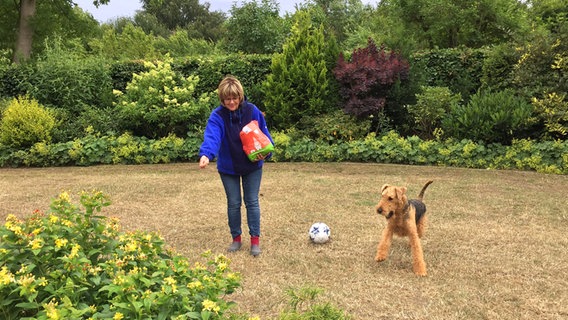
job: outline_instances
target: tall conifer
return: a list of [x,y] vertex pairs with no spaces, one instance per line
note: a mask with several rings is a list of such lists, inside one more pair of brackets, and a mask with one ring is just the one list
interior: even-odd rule
[[305,117],[315,117],[333,110],[337,109],[337,93],[332,91],[334,87],[334,78],[331,72],[333,66],[329,63],[335,60],[338,54],[338,49],[335,39],[331,36],[326,38],[323,25],[317,27],[313,26],[309,11],[298,11],[289,37],[283,46],[283,53],[275,54],[272,60],[271,73],[263,84],[263,88],[266,98],[264,102],[268,118],[273,121],[273,126],[277,128],[287,128],[295,125]]

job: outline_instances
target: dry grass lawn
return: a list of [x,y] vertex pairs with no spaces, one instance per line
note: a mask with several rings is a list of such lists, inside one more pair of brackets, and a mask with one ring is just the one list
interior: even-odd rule
[[[478,170],[454,168],[342,163],[320,164],[294,163],[269,163],[265,166],[261,195],[262,225],[261,256],[254,258],[249,255],[247,237],[242,251],[228,255],[232,261],[231,268],[243,275],[242,289],[226,298],[238,302],[235,311],[256,315],[263,319],[275,319],[288,305],[286,289],[309,286],[324,289],[319,301],[328,301],[358,319],[568,319],[568,177],[530,172]],[[224,191],[214,165],[202,171],[193,163],[161,165],[0,169],[0,220],[10,213],[23,217],[38,209],[47,210],[50,200],[63,190],[76,193],[82,190],[98,189],[110,195],[113,203],[105,213],[120,218],[123,229],[160,230],[169,245],[190,258],[210,249],[223,254],[230,241],[226,218]],[[406,185],[411,196],[415,196],[428,178],[435,180],[424,196],[430,213],[429,228],[422,242],[429,275],[423,279],[412,274],[410,251],[406,239],[395,238],[389,259],[379,265],[373,260],[380,233],[385,225],[384,219],[373,212],[381,184]],[[324,245],[310,244],[307,233],[309,225],[321,220],[332,228],[332,241]]]

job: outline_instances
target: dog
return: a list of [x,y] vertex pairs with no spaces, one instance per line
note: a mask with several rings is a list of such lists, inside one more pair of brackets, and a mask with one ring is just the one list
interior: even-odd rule
[[387,225],[383,231],[381,239],[378,245],[375,259],[378,263],[387,259],[392,241],[393,234],[403,237],[408,237],[411,249],[413,264],[413,270],[416,275],[422,276],[426,276],[426,264],[424,260],[422,247],[420,239],[425,234],[427,218],[426,213],[426,206],[423,201],[424,194],[427,187],[434,181],[428,181],[421,190],[417,199],[408,199],[406,194],[407,188],[392,186],[386,184],[381,187],[381,197],[375,208],[377,213],[384,216],[387,220]]

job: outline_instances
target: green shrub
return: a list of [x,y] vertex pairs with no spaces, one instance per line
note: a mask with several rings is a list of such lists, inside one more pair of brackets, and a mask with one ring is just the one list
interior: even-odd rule
[[124,91],[129,82],[131,82],[134,74],[139,74],[149,70],[147,68],[144,64],[143,61],[137,60],[136,61],[114,62],[110,67],[110,73],[112,80],[112,88],[115,90]]
[[435,86],[448,87],[452,92],[460,94],[465,101],[469,100],[470,95],[474,94],[480,87],[483,67],[486,51],[485,49],[455,48],[447,49],[434,49],[426,51],[417,52],[413,54],[410,63],[416,67],[420,76],[424,78],[424,84],[428,86]]
[[154,45],[156,37],[150,34],[146,34],[142,28],[131,23],[127,23],[122,30],[118,31],[110,25],[102,25],[103,32],[102,36],[91,40],[88,45],[96,55],[104,58],[110,61],[117,60],[155,59],[160,58],[160,54],[156,49]]
[[192,39],[187,29],[178,29],[166,38],[159,37],[154,41],[154,45],[158,52],[164,55],[168,54],[168,53],[175,57],[195,56],[204,55],[214,55],[219,51],[213,42],[202,39]]
[[229,269],[230,260],[221,255],[214,257],[207,251],[203,256],[207,262],[196,262],[192,268],[189,260],[166,248],[163,238],[155,232],[121,232],[119,222],[100,214],[101,209],[110,204],[109,198],[100,192],[94,191],[90,193],[81,192],[80,201],[83,209],[72,203],[69,194],[64,192],[52,201],[49,211],[45,213],[36,210],[32,216],[24,220],[19,219],[14,215],[8,215],[6,222],[0,229],[0,260],[2,264],[0,271],[0,313],[3,319],[177,319],[220,319],[232,304],[219,297],[232,293],[240,284],[240,276]]
[[24,97],[20,97],[12,100],[3,112],[0,122],[0,143],[17,148],[27,148],[38,142],[50,142],[52,131],[56,124],[56,120],[52,111],[40,105],[36,100]]
[[23,95],[26,95],[26,90],[25,85],[33,70],[24,65],[16,64],[10,64],[5,67],[0,68],[0,98],[11,98]]
[[480,80],[482,88],[497,91],[513,87],[513,69],[519,58],[519,54],[517,50],[515,50],[515,45],[511,43],[505,43],[493,47],[487,50],[486,58],[483,60],[482,75]]
[[416,95],[417,99],[416,104],[407,106],[408,112],[413,116],[415,123],[414,127],[418,135],[425,139],[430,139],[434,138],[435,129],[440,128],[442,119],[454,108],[457,107],[461,99],[460,94],[454,94],[446,87],[430,87],[422,87],[422,92]]
[[479,140],[490,143],[495,142],[504,144],[508,144],[524,130],[529,127],[532,114],[532,106],[521,97],[518,97],[511,89],[497,92],[479,92],[472,96],[467,105],[458,105],[453,107],[449,115],[442,120],[442,128],[446,134],[459,140],[464,139]]
[[334,110],[326,114],[316,117],[304,118],[301,122],[300,127],[304,129],[297,133],[309,138],[320,141],[326,141],[329,143],[333,143],[339,141],[350,141],[364,138],[369,133],[371,125],[371,121],[368,119],[359,120],[355,117],[346,113],[341,110]]
[[544,173],[563,174],[568,174],[568,141],[554,141],[536,142],[524,139],[520,140],[513,140],[511,146],[494,143],[487,144],[469,139],[423,140],[416,136],[405,138],[393,131],[379,137],[372,133],[364,139],[349,141],[337,141],[331,144],[326,141],[303,138],[299,138],[293,129],[291,132],[273,132],[273,138],[278,147],[273,156],[273,161],[282,162],[292,161],[297,162],[305,161],[312,162],[347,161],[373,163],[390,163],[416,165],[429,165],[476,168],[531,170]]
[[314,117],[338,109],[337,102],[339,98],[338,92],[334,88],[335,81],[328,63],[330,57],[336,58],[338,51],[335,39],[329,35],[326,39],[323,25],[313,26],[309,12],[298,12],[295,16],[295,20],[292,32],[283,47],[283,52],[272,57],[271,71],[262,87],[265,97],[264,102],[268,120],[272,122],[274,129],[285,129],[294,126],[304,117]]
[[564,139],[568,136],[568,101],[566,98],[566,94],[559,95],[555,93],[550,93],[543,99],[532,98],[532,103],[535,108],[536,118],[545,125],[545,131],[542,138],[549,139],[559,138]]
[[195,90],[200,78],[193,76],[181,77],[172,70],[170,57],[165,60],[154,63],[146,62],[147,71],[140,74],[135,74],[132,81],[128,84],[124,92],[117,90],[113,91],[117,98],[116,106],[119,116],[122,129],[130,131],[137,136],[144,136],[150,138],[158,138],[174,134],[184,137],[188,132],[204,126],[210,111],[211,106],[214,100],[214,93],[204,93],[198,96]]
[[[537,142],[525,139],[513,140],[510,146],[494,143],[487,144],[469,139],[423,140],[417,136],[403,137],[393,130],[379,137],[372,133],[361,139],[348,141],[340,140],[316,140],[300,135],[297,129],[293,128],[285,132],[277,131],[271,133],[277,147],[270,161],[279,162],[335,162],[344,161],[374,163],[385,163],[446,166],[474,168],[533,170],[539,172],[557,174],[568,174],[568,140]],[[62,143],[48,144],[43,142],[35,144],[27,150],[19,150],[0,144],[0,167],[41,166],[65,166],[78,165],[85,166],[101,164],[147,164],[189,161],[197,161],[197,152],[202,140],[194,135],[182,139],[172,135],[161,139],[156,140],[124,134],[120,136],[104,136],[90,132],[85,137]]]
[[61,40],[53,42],[51,46],[46,48],[35,64],[26,65],[22,68],[29,68],[29,75],[22,85],[30,96],[46,106],[65,109],[72,117],[78,116],[87,107],[99,108],[110,107],[112,103],[112,82],[106,61],[97,56],[88,56],[69,49],[62,48]]

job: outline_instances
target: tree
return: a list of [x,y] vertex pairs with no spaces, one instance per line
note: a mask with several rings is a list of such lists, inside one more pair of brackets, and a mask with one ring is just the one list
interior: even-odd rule
[[266,95],[264,102],[269,120],[273,120],[276,128],[288,128],[296,125],[305,118],[311,118],[337,110],[337,101],[333,75],[328,67],[328,61],[338,55],[338,48],[333,36],[325,38],[323,25],[316,27],[312,25],[310,11],[297,11],[295,17],[295,22],[291,30],[291,34],[283,46],[283,53],[273,55],[271,71],[263,85],[263,90]]
[[364,20],[368,19],[371,10],[369,5],[364,6],[361,0],[311,0],[300,6],[300,9],[312,9],[312,18],[316,24],[323,23],[327,32],[333,34],[339,43],[343,43],[347,37],[357,30]]
[[260,4],[255,1],[243,2],[242,6],[238,7],[234,3],[230,11],[231,16],[227,21],[227,46],[231,52],[236,52],[255,53],[260,54],[267,53],[271,53],[279,51],[284,40],[288,29],[284,19],[279,16],[279,7],[275,0],[262,0]]
[[209,2],[203,5],[199,4],[199,0],[142,0],[143,8],[147,13],[155,16],[160,24],[164,25],[168,30],[173,31],[180,29],[187,29],[191,34],[192,38],[198,38],[213,41],[220,39],[223,33],[223,24],[226,19],[225,14],[219,11],[209,12]]
[[[29,59],[31,55],[34,36],[37,30],[34,26],[34,21],[36,17],[37,0],[19,0],[18,5],[19,17],[17,31],[16,42],[13,57],[13,62],[18,63]],[[54,0],[49,2],[54,6],[63,10],[70,11],[74,5],[73,0]],[[97,7],[103,4],[107,4],[110,0],[93,0],[93,4]]]
[[379,3],[376,14],[368,26],[373,29],[377,39],[391,47],[402,47],[400,46],[393,46],[393,42],[409,42],[415,44],[415,49],[442,48],[450,48],[464,46],[474,48],[507,42],[520,36],[524,35],[530,31],[526,7],[523,3],[517,0],[481,0],[477,1],[463,0],[384,0]]
[[548,94],[553,93],[560,95],[568,93],[568,8],[565,0],[533,0],[530,9],[531,14],[537,26],[541,26],[540,30],[536,30],[522,43],[516,48],[521,57],[513,68],[513,84],[522,89],[524,96],[544,99]]

